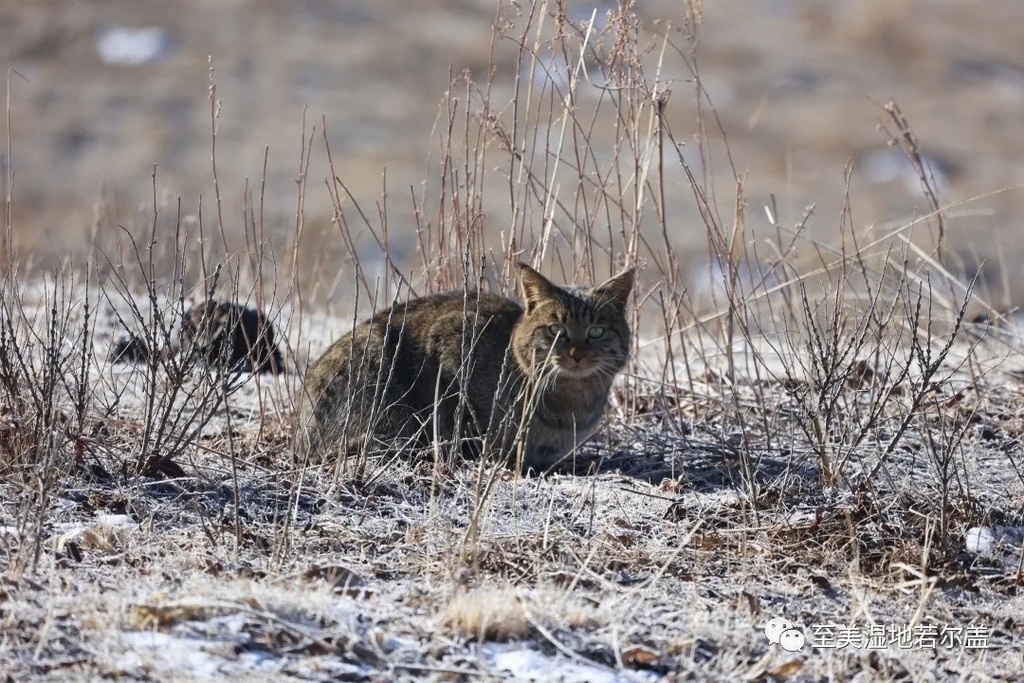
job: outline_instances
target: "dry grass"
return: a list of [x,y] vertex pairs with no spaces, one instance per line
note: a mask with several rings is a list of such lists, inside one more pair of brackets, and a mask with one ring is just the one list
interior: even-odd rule
[[[734,169],[726,132],[702,91],[695,57],[702,18],[695,2],[684,25],[667,34],[650,33],[630,11],[614,14],[603,31],[568,22],[555,3],[502,8],[494,39],[518,45],[521,79],[513,93],[498,93],[490,82],[457,77],[438,117],[435,161],[407,201],[389,193],[375,207],[350,189],[320,124],[305,128],[299,166],[305,172],[314,149],[326,154],[331,171],[322,183],[302,173],[288,245],[274,248],[262,230],[263,196],[250,192],[239,232],[225,214],[219,185],[216,90],[211,88],[213,198],[192,216],[162,202],[154,175],[151,215],[122,231],[109,224],[90,258],[51,272],[32,271],[9,238],[0,314],[0,670],[18,680],[235,678],[381,680],[494,680],[515,676],[547,680],[1011,680],[1021,666],[1024,479],[1021,470],[1024,360],[1017,328],[974,291],[972,273],[957,272],[944,251],[947,208],[923,164],[911,124],[895,104],[879,112],[919,175],[930,212],[903,224],[868,230],[843,211],[834,243],[809,238],[805,215],[783,216],[773,202],[765,208],[772,240],[753,239],[743,176]],[[514,292],[509,265],[522,258],[564,281],[594,281],[626,264],[643,267],[632,324],[639,333],[632,363],[615,392],[606,428],[557,473],[526,479],[491,462],[462,462],[442,452],[369,454],[358,463],[297,464],[290,453],[290,420],[304,365],[355,320],[398,297],[472,285]],[[230,373],[187,356],[155,354],[138,366],[112,364],[106,352],[125,328],[159,348],[171,342],[191,300],[211,297],[249,302],[266,311],[284,340],[289,373],[257,375]],[[773,616],[811,625],[984,627],[990,648],[806,648],[791,654],[769,645],[760,629]],[[658,78],[659,57],[670,49],[692,65],[701,167],[692,169],[665,114],[670,84]],[[701,292],[687,287],[685,263],[668,236],[676,225],[667,194],[687,185],[703,222],[712,269]],[[303,263],[306,194],[326,190],[345,265]],[[399,213],[414,221],[420,267],[399,269],[391,223]],[[514,220],[496,238],[484,228],[489,206],[509,203]],[[340,288],[353,294],[345,308],[313,303]],[[968,546],[968,529],[990,530],[991,548]],[[553,57],[570,66],[564,73],[542,75]],[[614,145],[598,143],[597,130],[614,130]]]

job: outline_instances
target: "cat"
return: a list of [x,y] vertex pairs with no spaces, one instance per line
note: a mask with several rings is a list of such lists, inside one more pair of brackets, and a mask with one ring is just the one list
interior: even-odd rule
[[341,455],[372,451],[383,443],[429,444],[438,437],[448,443],[459,441],[463,454],[476,455],[493,449],[525,471],[541,472],[553,467],[595,431],[604,412],[614,378],[627,364],[631,342],[625,309],[635,281],[632,268],[593,288],[554,285],[530,266],[519,264],[524,305],[497,294],[473,291],[438,294],[399,303],[371,318],[334,343],[308,370],[299,403],[295,442],[297,455],[319,461],[328,450]]
[[275,338],[273,325],[261,311],[238,303],[210,299],[187,311],[182,322],[182,346],[211,366],[223,366],[236,372],[269,373],[281,374],[286,370]]
[[134,334],[118,339],[110,351],[108,358],[112,363],[143,363],[175,357],[183,361],[195,360],[207,368],[250,373],[285,373],[285,367],[280,350],[275,340],[274,326],[261,311],[232,301],[220,301],[211,299],[197,305],[184,313],[178,334],[158,347],[155,354],[143,335]]

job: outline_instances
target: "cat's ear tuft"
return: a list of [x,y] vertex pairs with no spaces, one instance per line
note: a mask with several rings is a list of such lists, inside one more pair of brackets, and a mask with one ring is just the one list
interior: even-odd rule
[[634,284],[635,276],[635,268],[630,268],[599,285],[592,290],[591,298],[601,303],[612,303],[621,309],[625,308]]
[[528,313],[539,303],[554,297],[555,286],[543,276],[531,267],[523,263],[518,263],[521,273],[522,292]]

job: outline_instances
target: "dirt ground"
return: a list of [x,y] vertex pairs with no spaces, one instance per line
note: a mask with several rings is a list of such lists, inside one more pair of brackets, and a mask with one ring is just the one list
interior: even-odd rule
[[[129,0],[48,0],[31,3],[0,1],[0,60],[10,71],[10,159],[16,178],[14,234],[38,256],[80,253],[96,227],[148,225],[155,164],[157,202],[174,212],[178,198],[187,216],[212,205],[210,62],[216,84],[219,182],[227,231],[240,236],[245,182],[262,187],[267,231],[281,239],[294,228],[304,115],[307,135],[326,121],[337,173],[369,213],[382,196],[386,169],[392,235],[402,268],[416,262],[409,236],[418,218],[408,192],[421,187],[428,164],[437,163],[436,125],[451,75],[467,72],[481,82],[492,67],[494,107],[508,108],[516,78],[524,69],[512,31],[494,40],[495,19],[518,21],[515,10],[488,0],[353,3],[322,0],[235,0],[162,2]],[[697,55],[702,82],[728,137],[736,172],[744,178],[752,242],[765,229],[764,208],[775,197],[784,223],[794,224],[808,205],[818,206],[810,227],[815,238],[835,243],[844,190],[844,166],[853,161],[852,217],[859,227],[907,219],[924,210],[918,181],[906,161],[877,128],[881,104],[894,97],[912,124],[950,211],[950,237],[971,265],[987,260],[1005,309],[1020,303],[1024,289],[1016,258],[1023,243],[1020,165],[1024,150],[1017,124],[1024,101],[1024,73],[1018,50],[1023,10],[1012,0],[909,1],[726,0],[704,4]],[[668,29],[674,43],[663,51],[660,78],[672,88],[667,120],[688,161],[694,164],[699,132],[692,75],[681,58],[688,53],[685,37],[670,30],[684,23],[683,3],[648,0],[636,3],[652,65],[662,53],[655,38]],[[699,268],[706,240],[685,176],[675,166],[668,171],[670,239]],[[332,217],[325,147],[319,133],[314,136],[306,203],[308,251],[339,250],[337,233],[328,227],[326,243],[311,234]],[[153,58],[137,65],[104,61],[99,48],[116,28],[162,28]],[[485,205],[488,233],[496,237],[513,218],[499,191]],[[565,6],[570,21],[600,20],[613,3],[570,1]],[[733,178],[721,152],[715,160],[722,212],[731,215]],[[596,120],[590,143],[598,152],[612,144],[615,115],[606,110]],[[569,200],[572,187],[551,188]]]
[[[607,425],[578,455],[569,472],[527,479],[490,464],[384,458],[357,475],[336,463],[302,468],[290,460],[288,422],[296,377],[235,375],[226,402],[211,407],[201,377],[184,384],[194,392],[174,403],[175,430],[193,436],[155,449],[172,455],[134,473],[150,399],[166,401],[169,380],[137,365],[112,364],[104,357],[119,324],[109,307],[98,307],[90,400],[97,418],[56,446],[73,462],[44,494],[15,472],[1,481],[0,670],[11,680],[217,680],[822,681],[1015,681],[1024,662],[1020,561],[1024,540],[1020,361],[994,332],[983,344],[955,346],[925,388],[919,376],[872,374],[859,365],[840,382],[844,421],[835,425],[835,454],[847,460],[843,483],[827,486],[808,424],[807,393],[814,383],[795,372],[772,379],[725,382],[725,361],[691,362],[689,390],[667,390],[641,362],[616,394]],[[783,618],[805,635],[806,645],[792,653],[767,640],[765,626]],[[310,316],[304,330],[318,353],[346,321]],[[933,398],[893,451],[885,451],[919,391]],[[889,395],[876,422],[868,419],[875,397]],[[14,425],[0,434],[10,444]]]
[[[10,129],[5,129],[0,296],[0,680],[701,681],[1018,681],[1024,666],[1024,385],[1024,339],[1011,311],[1023,298],[1019,180],[1024,74],[1018,51],[1024,10],[1017,2],[726,0],[707,4],[642,1],[602,33],[606,5],[442,0],[421,2],[0,0],[0,55],[10,70]],[[524,479],[496,463],[451,461],[434,452],[314,466],[293,461],[289,426],[304,367],[368,310],[395,297],[474,284],[514,295],[513,262],[527,259],[559,281],[582,282],[610,267],[637,266],[634,361],[614,391],[605,426],[561,471]],[[285,345],[285,375],[216,374],[157,353],[140,365],[113,363],[108,352],[124,334],[146,328],[157,342],[179,325],[182,306],[215,292],[266,310]],[[896,147],[886,146],[899,110],[911,124]]]

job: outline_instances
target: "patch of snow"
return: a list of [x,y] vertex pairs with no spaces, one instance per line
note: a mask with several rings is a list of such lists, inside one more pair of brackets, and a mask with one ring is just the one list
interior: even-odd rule
[[96,520],[97,524],[115,528],[135,528],[139,526],[137,522],[130,516],[125,514],[113,514],[101,513],[96,515]]
[[791,526],[798,526],[813,523],[817,518],[817,510],[798,510],[791,513],[786,522]]
[[487,644],[482,649],[486,659],[491,666],[506,675],[505,680],[520,681],[539,681],[565,683],[644,683],[657,681],[660,677],[652,672],[640,671],[616,671],[598,664],[571,660],[563,657],[548,657],[537,651],[523,647]]
[[136,66],[149,63],[157,60],[169,53],[173,42],[168,31],[160,26],[137,27],[113,26],[101,31],[96,41],[96,49],[103,61],[109,64]]
[[993,551],[994,535],[991,528],[986,527],[971,527],[965,534],[965,545],[967,551],[973,553],[986,557],[990,557]]
[[156,664],[159,671],[185,673],[195,678],[211,678],[220,672],[223,659],[212,655],[204,650],[212,644],[203,640],[192,638],[178,638],[164,633],[144,631],[121,633],[121,641],[130,648],[116,663],[117,667],[125,671],[130,671],[147,664]]
[[[730,265],[717,256],[704,260],[694,268],[688,280],[688,285],[698,296],[726,300],[728,292],[726,283],[731,277]],[[745,259],[736,264],[736,287],[743,293],[764,292],[779,284],[770,266],[749,259]]]
[[[918,195],[921,191],[921,182],[916,169],[903,151],[894,147],[887,147],[866,152],[857,163],[860,169],[873,184],[885,184],[901,180],[909,194]],[[922,154],[921,158],[926,175],[933,181],[936,188],[940,192],[948,190],[956,171],[952,163],[932,155]]]
[[1019,103],[1024,101],[1024,71],[1009,63],[979,55],[980,56],[967,56],[957,59],[952,62],[949,69],[952,80],[958,84],[986,85],[994,88],[997,95],[1006,101],[1013,103]]
[[967,551],[988,558],[995,557],[997,553],[1002,556],[1002,562],[1009,568],[1015,567],[1019,560],[1020,549],[1024,542],[1024,526],[1008,526],[996,525],[992,527],[971,527],[965,533],[965,547]]

